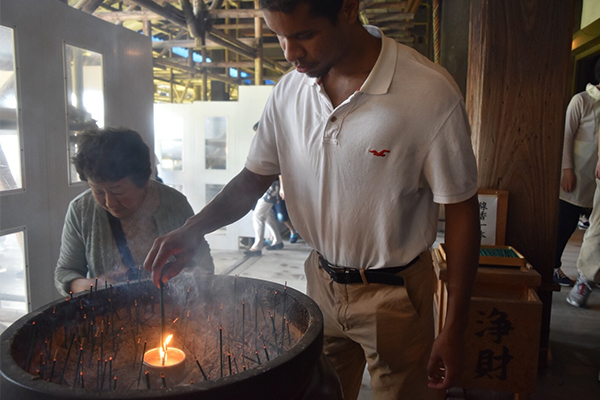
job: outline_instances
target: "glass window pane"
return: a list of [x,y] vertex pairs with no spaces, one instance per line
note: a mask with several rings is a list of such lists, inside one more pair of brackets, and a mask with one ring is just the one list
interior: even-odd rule
[[0,327],[9,325],[28,312],[27,290],[25,268],[25,236],[23,231],[7,234],[0,236]]
[[21,143],[19,133],[17,99],[17,84],[14,51],[14,34],[12,29],[0,25],[0,191],[12,190],[22,188],[22,161],[21,157],[22,151]]
[[226,142],[227,136],[226,117],[215,117],[207,116],[205,120],[205,169],[217,169],[222,170],[226,169]]
[[86,129],[104,127],[104,105],[103,82],[102,55],[91,51],[65,44],[65,75],[67,101],[68,138],[69,178],[70,183],[80,182],[79,177],[70,159],[77,153],[77,143],[76,134]]
[[161,149],[161,157],[160,161],[161,169],[166,170],[182,171],[182,139],[164,139],[160,141]]
[[155,113],[154,127],[155,133],[155,150],[158,154],[159,166],[158,164],[159,176],[161,171],[183,171],[183,159],[182,155],[183,143],[183,131],[184,127],[183,118],[171,113],[165,114],[164,113],[158,114]]

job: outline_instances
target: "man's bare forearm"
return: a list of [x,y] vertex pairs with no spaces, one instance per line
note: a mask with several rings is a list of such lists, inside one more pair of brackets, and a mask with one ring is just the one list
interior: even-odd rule
[[478,265],[480,241],[479,207],[476,195],[466,201],[461,203],[446,205],[446,223],[445,242],[447,250],[448,285],[448,311],[445,325],[451,329],[457,329],[457,332],[465,330],[468,319],[468,312],[472,290]]
[[244,168],[240,173],[229,182],[218,195],[196,215],[188,219],[185,225],[192,225],[196,227],[195,233],[201,237],[222,227],[237,221],[249,212],[255,204],[258,198],[262,196],[272,183],[279,176],[275,175],[264,176],[256,174]]

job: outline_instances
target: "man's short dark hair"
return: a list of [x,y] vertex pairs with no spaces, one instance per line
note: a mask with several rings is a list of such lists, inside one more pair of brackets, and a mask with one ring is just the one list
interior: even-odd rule
[[338,20],[338,16],[344,0],[260,0],[259,3],[261,9],[272,11],[282,12],[288,14],[292,13],[300,3],[306,3],[310,5],[310,11],[312,16],[328,18],[333,24],[336,24]]
[[597,83],[600,83],[600,58],[596,61],[595,65],[594,72],[595,79]]
[[106,128],[85,131],[77,135],[78,141],[78,152],[73,158],[76,170],[82,180],[86,181],[90,179],[98,182],[113,182],[128,177],[139,187],[144,187],[151,174],[150,150],[138,133],[126,128]]

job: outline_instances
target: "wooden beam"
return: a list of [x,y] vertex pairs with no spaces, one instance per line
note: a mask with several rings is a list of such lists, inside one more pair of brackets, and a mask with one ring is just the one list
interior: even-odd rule
[[[154,80],[157,81],[162,82],[168,85],[172,84],[171,83],[171,80],[166,78],[158,77],[154,77]],[[174,79],[172,83],[175,85],[183,86],[185,85],[183,82],[175,80]]]
[[163,18],[155,18],[158,19],[165,19],[179,26],[187,29],[187,24],[186,26],[185,19],[180,11],[180,13],[176,13],[172,11],[173,7],[170,9],[165,8],[150,0],[131,0],[131,1],[144,8],[158,15]]
[[91,14],[98,9],[103,2],[105,0],[81,0],[73,7],[87,13]]
[[[222,32],[212,29],[211,32],[208,32],[206,38],[222,46],[254,60],[256,50]],[[183,28],[187,29],[187,25],[182,14],[173,11],[167,8],[162,7],[150,0],[130,0],[147,9],[160,15],[171,22]]]
[[[80,0],[72,7],[79,10],[80,10],[92,0]],[[63,2],[64,4],[64,1]]]
[[165,59],[158,59],[154,58],[153,61],[155,66],[157,65],[180,70],[193,74],[201,75],[206,73],[208,77],[228,83],[238,85],[240,81],[230,77],[210,72],[205,69],[198,69],[172,61]]
[[412,28],[416,25],[414,21],[381,21],[379,22],[378,22],[377,26],[381,29],[388,27],[392,27],[396,29],[407,29]]
[[[153,11],[145,10],[141,10],[128,12],[124,11],[108,12],[96,13],[97,17],[107,21],[114,22],[133,20],[143,21],[146,20],[150,20],[165,19],[164,15],[158,13]],[[254,10],[240,10],[232,9],[230,10],[209,10],[208,12],[211,19],[230,18],[262,18],[262,12]]]
[[194,62],[193,65],[196,68],[246,68],[251,69],[249,68],[254,68],[254,61],[221,61],[219,62]]
[[406,10],[407,8],[407,0],[402,0],[404,1],[398,1],[394,2],[390,1],[378,2],[374,2],[367,6],[365,10],[372,9],[397,9]]
[[400,13],[379,13],[375,14],[370,14],[366,15],[366,16],[370,22],[377,23],[388,21],[406,22],[410,22],[414,20],[414,14]]
[[[198,49],[202,46],[198,46],[196,41],[192,39],[179,39],[175,40],[153,41],[152,44],[153,49],[157,49],[178,47]],[[213,41],[208,38],[206,42],[206,47],[217,48],[225,48],[224,46]],[[252,39],[237,39],[244,43],[251,44],[254,40]],[[248,58],[253,58],[252,56]]]
[[399,13],[391,12],[393,13],[387,12],[365,12],[365,16],[370,20],[377,21],[393,19],[409,21],[414,19],[414,13],[407,13],[397,12]]
[[191,37],[196,38],[200,38],[204,40],[205,25],[203,19],[201,22],[199,19],[200,15],[196,16],[189,0],[179,0],[184,14],[187,27],[189,33]]
[[[254,29],[255,25],[254,23],[226,23],[224,24],[214,24],[213,27],[217,29],[224,30],[241,30],[245,29],[247,30]],[[269,29],[264,21],[262,21],[262,24],[263,30]]]
[[410,0],[410,3],[408,4],[407,11],[411,13],[416,13],[419,8],[421,4],[421,0]]
[[[175,47],[198,49],[196,42],[193,40],[178,40],[156,41],[152,42],[152,46],[154,50],[162,49],[163,52],[168,49]],[[281,74],[285,74],[289,68],[277,61],[269,58],[263,58],[264,67],[268,68]],[[206,40],[206,49],[225,48],[220,44],[216,43],[209,39]],[[279,48],[279,44],[266,44],[263,48]],[[241,39],[250,41],[252,39]],[[254,59],[254,57],[248,57],[246,58]]]

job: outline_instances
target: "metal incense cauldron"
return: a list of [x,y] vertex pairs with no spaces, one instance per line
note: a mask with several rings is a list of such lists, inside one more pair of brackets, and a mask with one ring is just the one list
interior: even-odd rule
[[148,360],[142,361],[152,348],[160,347],[161,333],[159,291],[148,279],[109,287],[101,282],[91,287],[90,291],[49,304],[19,319],[2,334],[0,352],[1,396],[3,400],[98,399],[278,399],[302,400],[307,399],[342,399],[337,375],[322,355],[323,321],[319,308],[311,299],[297,291],[272,282],[228,276],[209,276],[191,280],[178,277],[169,282],[163,294],[165,330],[173,335],[173,341],[168,345],[185,353],[185,364],[177,370],[162,369],[157,372],[148,367]]

